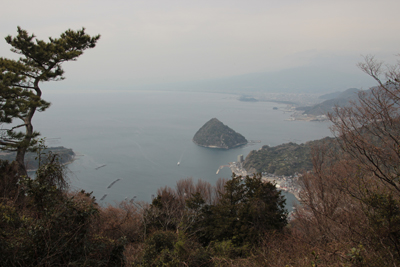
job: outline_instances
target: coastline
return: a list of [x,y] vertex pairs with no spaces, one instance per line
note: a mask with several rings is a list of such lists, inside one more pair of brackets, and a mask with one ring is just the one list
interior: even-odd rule
[[[74,162],[76,158],[76,155],[75,155],[71,157],[73,158],[63,163],[60,164],[63,166],[65,166]],[[27,172],[33,172],[38,170],[38,168],[33,168],[35,169],[27,169]]]
[[202,145],[198,143],[192,139],[192,142],[199,146],[209,148],[224,149],[226,150],[238,147],[245,145],[246,145],[250,142],[241,143],[236,145],[232,147],[226,147],[212,146]]
[[299,192],[296,192],[289,189],[286,190],[282,188],[281,183],[275,179],[270,177],[266,177],[264,176],[261,178],[265,181],[267,181],[276,185],[277,185],[281,186],[277,189],[281,190],[286,191],[294,195],[299,202],[300,202],[300,199]]
[[[299,192],[295,190],[294,186],[289,187],[285,187],[286,180],[278,180],[276,177],[266,176],[263,175],[262,178],[263,181],[270,182],[276,185],[277,189],[288,192],[294,195],[296,199],[300,202]],[[217,175],[221,169],[225,167],[229,167],[231,169],[232,173],[234,173],[243,177],[248,176],[250,176],[256,173],[249,173],[243,168],[242,163],[238,162],[239,163],[233,162],[229,162],[229,165],[221,165],[217,171]]]

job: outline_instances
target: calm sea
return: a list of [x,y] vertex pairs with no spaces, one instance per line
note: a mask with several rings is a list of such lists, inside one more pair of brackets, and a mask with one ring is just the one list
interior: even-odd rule
[[[275,146],[289,141],[299,143],[317,139],[330,135],[327,123],[315,122],[285,121],[291,114],[282,112],[285,105],[266,102],[240,102],[235,95],[210,93],[135,91],[113,91],[46,91],[43,97],[53,103],[47,111],[34,115],[34,126],[47,140],[47,145],[52,146],[61,145],[74,150],[78,156],[74,162],[68,166],[71,186],[75,189],[84,189],[93,193],[98,200],[106,193],[106,198],[99,202],[104,205],[113,204],[126,198],[131,200],[135,195],[137,200],[150,201],[160,187],[167,186],[173,187],[179,179],[191,177],[195,180],[202,179],[214,184],[219,177],[229,178],[231,174],[230,169],[225,168],[216,175],[219,166],[235,161],[240,154],[246,155],[252,150],[258,149],[263,145]],[[192,141],[192,137],[203,124],[215,117],[250,140],[262,140],[255,145],[228,150],[210,149],[197,146]],[[293,195],[285,193],[289,207],[295,199]],[[115,179],[121,179],[110,188],[107,188]],[[281,110],[272,110],[276,106]]]

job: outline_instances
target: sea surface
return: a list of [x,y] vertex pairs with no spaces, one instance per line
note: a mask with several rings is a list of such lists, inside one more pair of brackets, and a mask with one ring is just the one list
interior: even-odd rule
[[[51,107],[44,112],[35,114],[33,121],[35,129],[45,138],[47,146],[63,146],[73,149],[77,156],[75,161],[68,165],[68,175],[72,189],[77,190],[83,189],[92,193],[102,205],[114,205],[121,200],[134,198],[138,201],[151,201],[152,195],[156,195],[158,188],[166,186],[174,187],[177,181],[184,178],[202,179],[213,184],[219,177],[230,178],[231,174],[230,168],[224,168],[216,175],[217,168],[237,160],[237,156],[241,154],[245,156],[252,150],[258,149],[264,145],[274,146],[288,142],[301,143],[331,135],[328,122],[287,121],[291,114],[283,111],[286,105],[267,102],[240,102],[237,95],[210,93],[184,92],[124,91],[119,90],[99,91],[72,90],[70,91],[45,91],[43,98],[51,102]],[[243,135],[249,140],[260,140],[261,143],[228,150],[206,148],[195,145],[192,141],[193,136],[202,125],[214,117]],[[293,195],[285,192],[289,211],[295,199]],[[111,183],[118,179],[111,188],[107,188]],[[106,194],[106,199],[99,201]],[[280,110],[272,110],[276,106]]]

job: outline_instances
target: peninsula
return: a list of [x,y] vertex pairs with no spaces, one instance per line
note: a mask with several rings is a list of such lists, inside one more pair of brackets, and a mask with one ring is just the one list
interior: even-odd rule
[[202,126],[193,137],[193,142],[198,145],[204,147],[215,148],[228,149],[247,144],[248,142],[244,136],[236,132],[227,126],[217,119],[213,118]]
[[[47,154],[51,152],[58,155],[58,159],[59,163],[63,164],[67,164],[73,161],[75,156],[75,154],[72,149],[69,149],[62,146],[58,146],[60,147],[51,147],[47,148],[42,151],[43,154]],[[39,164],[38,161],[38,157],[37,153],[33,152],[28,152],[25,156],[25,163],[29,171],[32,171],[37,169]],[[0,160],[6,160],[10,161],[10,162],[14,160],[16,155],[16,152],[0,152]],[[43,159],[47,156],[43,155]]]
[[266,145],[261,147],[260,149],[251,151],[246,157],[242,165],[245,170],[250,173],[268,173],[269,175],[284,176],[290,176],[307,171],[311,171],[313,167],[312,156],[313,147],[325,147],[325,148],[337,151],[339,148],[335,138],[329,137],[325,137],[325,138],[308,142],[301,144],[297,144],[291,142],[272,147]]

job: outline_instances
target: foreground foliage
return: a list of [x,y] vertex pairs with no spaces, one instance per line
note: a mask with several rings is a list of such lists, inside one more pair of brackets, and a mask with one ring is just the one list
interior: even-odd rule
[[[287,213],[284,208],[285,200],[273,184],[267,182],[263,182],[260,175],[252,177],[243,177],[233,175],[232,179],[227,181],[219,181],[219,186],[212,186],[205,182],[199,181],[196,185],[189,179],[179,181],[175,190],[167,187],[160,189],[157,196],[150,205],[144,208],[144,224],[146,233],[148,236],[143,258],[145,263],[154,266],[161,264],[154,255],[161,255],[162,262],[189,264],[195,258],[200,261],[209,261],[212,256],[221,255],[231,258],[240,258],[249,256],[251,251],[256,245],[261,243],[265,234],[272,231],[282,231],[287,222]],[[150,240],[155,243],[149,247]]]
[[123,266],[124,260],[123,256],[124,238],[112,239],[100,234],[95,228],[99,213],[99,208],[90,194],[83,191],[73,194],[68,194],[66,190],[68,188],[63,171],[63,167],[58,163],[55,155],[49,154],[47,159],[38,170],[34,179],[27,177],[18,177],[16,172],[8,162],[2,162],[0,173],[1,178],[0,219],[0,266],[7,266]]
[[336,257],[338,262],[341,256],[357,266],[398,266],[400,262],[400,182],[399,178],[400,154],[400,108],[399,104],[400,96],[400,78],[399,65],[383,70],[383,65],[372,57],[367,57],[365,62],[359,66],[378,82],[378,86],[371,88],[369,93],[360,92],[358,102],[348,107],[337,108],[330,118],[333,123],[332,129],[340,142],[341,154],[324,147],[313,150],[313,172],[303,177],[303,192],[301,196],[304,205],[297,215],[298,229],[308,238],[308,242],[315,241]]

